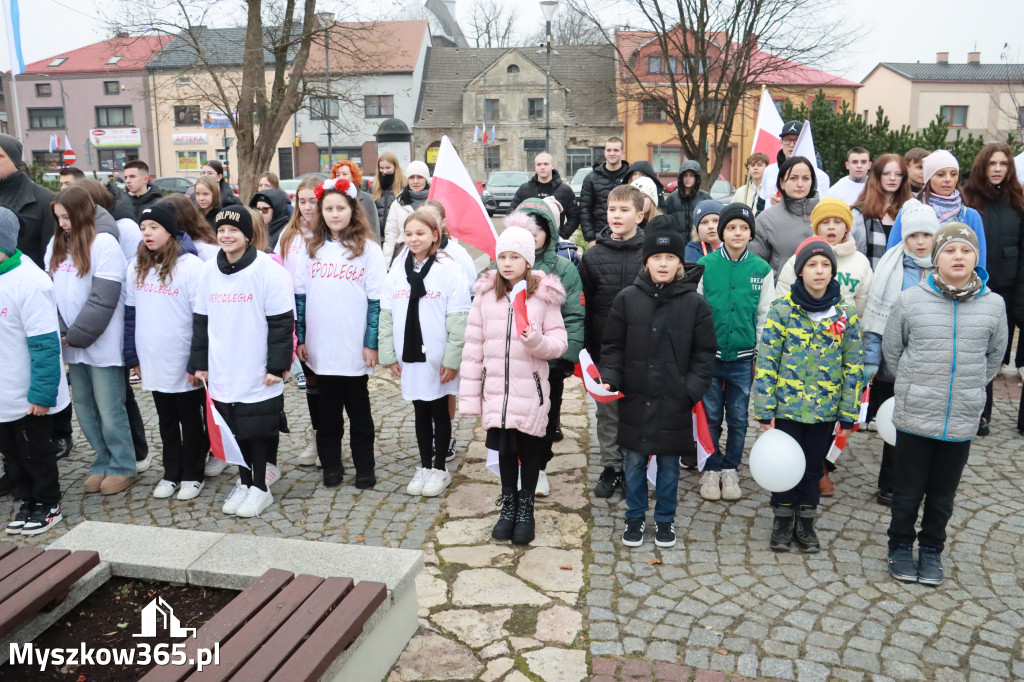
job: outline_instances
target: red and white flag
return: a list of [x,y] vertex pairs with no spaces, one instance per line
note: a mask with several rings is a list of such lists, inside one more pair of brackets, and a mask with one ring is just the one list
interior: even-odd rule
[[767,154],[770,161],[774,162],[781,148],[781,141],[780,136],[784,123],[767,89],[763,87],[760,101],[757,120],[757,128],[754,136],[751,154],[761,152]]
[[[692,410],[692,431],[697,451],[697,469],[702,472],[709,457],[715,453],[715,444],[708,425],[706,413],[701,400]],[[656,456],[650,456],[648,465],[647,477],[651,484],[656,484],[657,468],[657,460]]]
[[206,389],[206,400],[207,424],[210,445],[210,451],[213,456],[224,462],[248,468],[234,435],[223,418],[215,408],[208,389]]
[[521,336],[528,327],[529,323],[527,307],[527,285],[525,280],[520,280],[513,288],[511,293],[515,327],[517,336]]
[[608,391],[601,387],[600,382],[600,374],[589,353],[586,349],[580,351],[579,359],[580,361],[577,367],[578,372],[573,372],[583,380],[585,390],[591,398],[597,402],[605,403],[614,401],[625,396],[620,392],[614,392]]
[[470,244],[489,255],[492,260],[496,259],[496,248],[497,234],[474,183],[450,140],[447,136],[443,136],[432,178],[428,198],[439,201],[444,205],[447,215],[458,218],[449,221],[449,228],[453,237]]

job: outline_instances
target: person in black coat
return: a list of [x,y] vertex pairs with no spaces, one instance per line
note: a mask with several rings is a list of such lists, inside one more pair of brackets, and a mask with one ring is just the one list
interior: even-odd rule
[[55,223],[50,207],[55,195],[52,191],[33,182],[25,171],[22,155],[23,149],[21,141],[10,135],[0,134],[0,205],[9,209],[17,215],[20,226],[17,243],[17,248],[39,266],[43,269],[43,260],[47,243],[54,234]]
[[561,220],[558,229],[559,236],[564,239],[569,239],[580,225],[580,211],[575,194],[570,186],[563,182],[558,172],[554,167],[553,157],[544,151],[535,158],[535,167],[536,173],[533,178],[519,187],[511,202],[506,214],[511,214],[527,198],[544,198],[552,195],[562,207]]
[[663,208],[665,199],[664,192],[664,187],[658,175],[649,161],[641,161],[630,164],[629,171],[624,184],[630,184],[635,180],[641,177],[648,177],[654,182],[657,192],[657,208]]
[[[693,160],[687,160],[682,163],[678,176],[678,188],[664,201],[664,214],[669,215],[675,218],[684,237],[690,239],[693,226],[692,213],[699,201],[712,200],[711,194],[701,188],[703,174],[699,163]],[[687,186],[687,175],[693,183]]]
[[605,325],[600,365],[601,377],[607,388],[624,393],[619,409],[618,443],[625,454],[626,531],[622,542],[629,547],[641,545],[648,499],[646,475],[649,455],[658,456],[657,497],[654,518],[657,525],[656,544],[662,548],[675,545],[674,522],[680,456],[691,459],[695,450],[692,432],[692,408],[702,399],[711,382],[717,344],[711,307],[697,289],[705,268],[698,264],[683,264],[686,240],[674,230],[653,228],[647,231],[644,241],[645,268],[633,284],[617,295]]
[[[267,225],[269,240],[268,252],[273,252],[281,234],[287,225],[290,219],[287,207],[290,203],[288,196],[283,190],[267,189],[255,194],[250,201],[249,207],[260,210]],[[226,205],[222,197],[221,203],[222,207]]]
[[584,180],[579,198],[580,212],[580,225],[585,240],[592,246],[600,234],[607,228],[607,201],[609,193],[617,186],[624,184],[630,168],[629,163],[623,159],[623,141],[618,138],[611,138],[606,142],[604,152],[605,160],[594,165],[592,171]]

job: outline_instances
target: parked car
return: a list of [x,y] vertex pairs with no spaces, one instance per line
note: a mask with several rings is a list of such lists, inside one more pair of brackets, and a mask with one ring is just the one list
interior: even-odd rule
[[578,169],[569,182],[569,186],[573,191],[578,199],[580,197],[584,180],[593,170],[590,166]]
[[[709,191],[714,200],[721,201],[730,197],[735,193],[735,189],[733,185],[723,177],[719,176],[718,180],[715,181]],[[673,180],[665,185],[664,188],[666,195],[676,190],[678,185],[678,180]]]
[[195,180],[187,177],[171,176],[161,177],[150,180],[149,184],[160,189],[176,193],[188,193],[194,186]]
[[531,175],[522,171],[493,171],[485,184],[481,198],[489,215],[493,216],[497,212],[506,212],[516,192],[521,185],[529,181]]

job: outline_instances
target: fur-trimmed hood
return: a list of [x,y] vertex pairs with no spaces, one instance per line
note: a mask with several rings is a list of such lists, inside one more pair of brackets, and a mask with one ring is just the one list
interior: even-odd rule
[[[539,271],[533,271],[533,275],[538,279],[538,288],[532,297],[536,297],[548,304],[560,308],[566,299],[566,293],[558,277]],[[490,270],[481,275],[473,286],[474,297],[495,290],[495,280],[498,274],[496,270]]]

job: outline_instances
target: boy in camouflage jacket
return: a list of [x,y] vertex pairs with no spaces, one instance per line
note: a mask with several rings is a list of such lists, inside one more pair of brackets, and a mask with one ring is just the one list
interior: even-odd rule
[[764,430],[778,428],[793,437],[803,449],[806,466],[803,478],[792,490],[772,494],[771,502],[775,518],[770,544],[775,551],[788,551],[793,536],[804,552],[818,552],[820,547],[814,528],[814,520],[820,498],[819,484],[837,420],[843,433],[848,433],[858,418],[863,365],[858,321],[854,307],[843,302],[836,276],[836,259],[831,247],[821,237],[810,237],[801,244],[795,256],[797,279],[789,293],[772,304],[757,351],[754,393],[754,414]]

